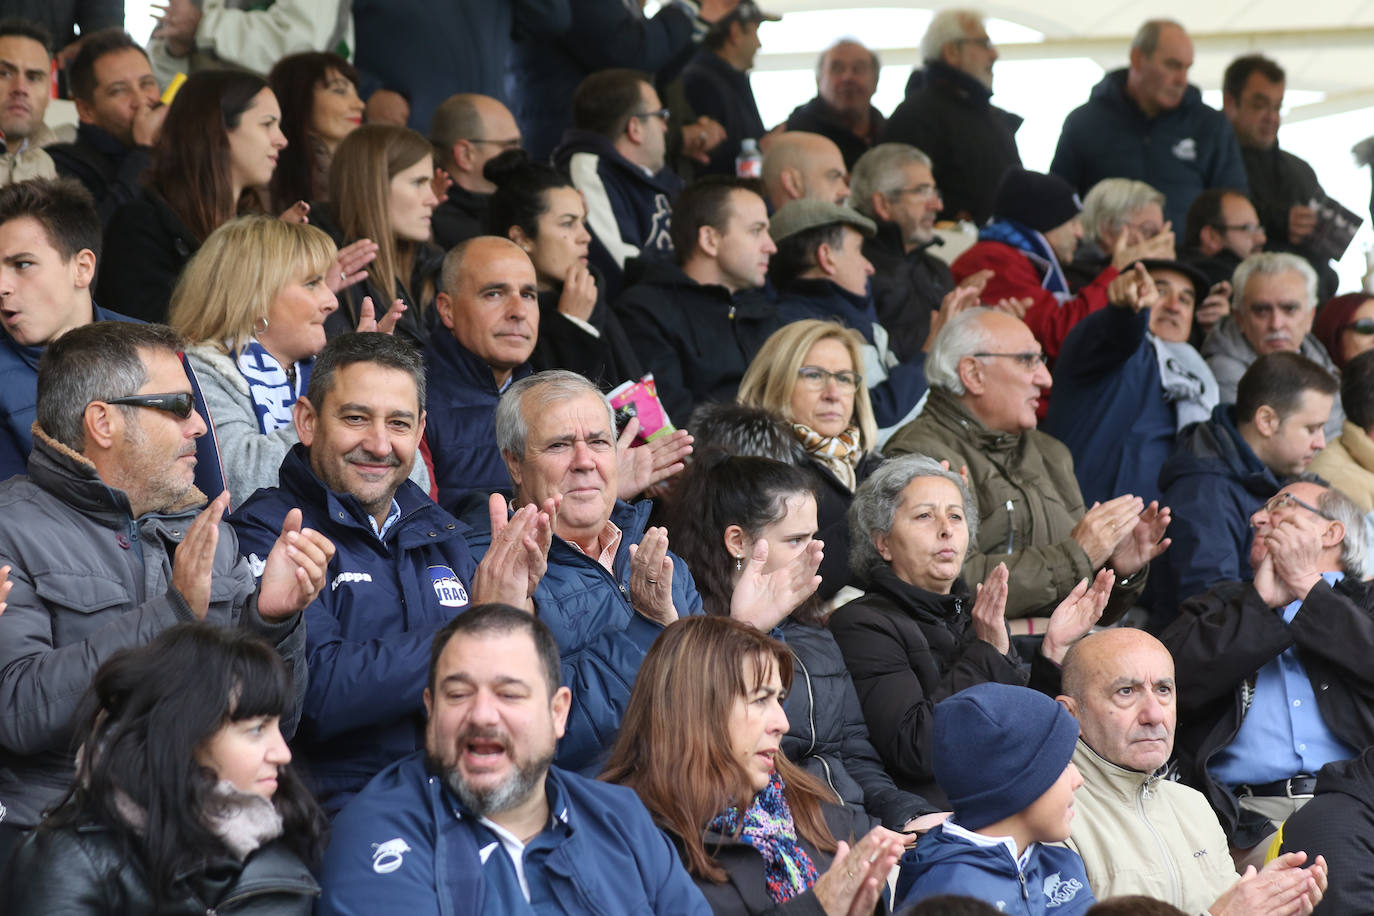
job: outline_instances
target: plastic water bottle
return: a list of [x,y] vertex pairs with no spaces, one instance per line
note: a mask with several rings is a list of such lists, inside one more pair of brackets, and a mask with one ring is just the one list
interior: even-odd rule
[[741,140],[741,147],[735,163],[737,177],[746,178],[761,178],[763,157],[758,148],[757,141],[751,138]]

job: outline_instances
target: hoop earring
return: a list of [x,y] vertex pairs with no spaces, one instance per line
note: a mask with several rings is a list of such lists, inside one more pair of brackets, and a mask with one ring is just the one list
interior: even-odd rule
[[[257,336],[267,331],[269,324],[268,317],[264,316],[257,319],[254,323],[254,336]],[[261,328],[258,328],[258,322],[261,322]]]

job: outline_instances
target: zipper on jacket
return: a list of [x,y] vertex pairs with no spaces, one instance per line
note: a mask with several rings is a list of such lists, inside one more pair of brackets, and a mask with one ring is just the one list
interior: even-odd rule
[[1181,882],[1172,856],[1161,835],[1150,821],[1145,811],[1144,802],[1151,791],[1149,787],[1153,777],[1141,784],[1136,796],[1136,805],[1138,814],[1154,839],[1161,853],[1162,859],[1167,865],[1168,870],[1170,893],[1169,901],[1176,906],[1182,906],[1183,902],[1181,898]]
[[1008,499],[1005,504],[1005,508],[1008,514],[1008,526],[1009,532],[1007,546],[1005,553],[1010,554],[1014,552],[1014,538],[1015,534],[1014,511],[1014,504],[1012,500]]
[[[809,757],[816,746],[816,737],[817,733],[814,716],[815,702],[815,696],[808,670],[801,658],[793,651],[793,656],[801,670],[806,684],[808,700],[808,719],[810,727],[810,743],[804,756]],[[824,769],[827,783],[841,806],[845,805],[844,799],[834,784],[831,769],[824,757],[818,755],[816,758]]]

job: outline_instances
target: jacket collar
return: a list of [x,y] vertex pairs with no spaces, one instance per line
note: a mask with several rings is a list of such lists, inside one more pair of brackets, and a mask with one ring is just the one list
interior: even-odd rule
[[944,388],[932,387],[923,413],[945,426],[959,430],[965,436],[973,440],[980,450],[990,453],[1006,452],[1018,446],[1023,440],[1023,434],[1013,434],[988,428],[970,412],[957,397]]
[[[447,328],[441,326],[431,334],[426,345],[426,362],[431,369],[443,367],[453,386],[478,390],[496,396],[500,394],[491,368],[485,361],[462,345]],[[531,364],[527,361],[512,372],[511,381],[516,381],[534,372]],[[432,379],[437,375],[431,371],[428,376]]]
[[898,577],[889,565],[883,564],[873,569],[869,575],[870,590],[886,595],[895,602],[910,616],[941,620],[954,620],[964,615],[966,605],[971,609],[968,586],[962,578],[956,579],[949,594],[935,593],[906,582]]
[[1098,754],[1080,737],[1076,744],[1073,760],[1083,777],[1085,784],[1095,794],[1111,795],[1122,801],[1133,801],[1139,794],[1142,787],[1152,788],[1168,765],[1150,774],[1117,765]]
[[[370,516],[357,497],[349,493],[335,493],[316,475],[310,463],[308,447],[298,442],[288,452],[279,470],[279,488],[303,508],[311,507],[316,519],[324,516],[330,525],[362,529],[371,537],[375,537]],[[398,536],[405,521],[424,512],[436,510],[437,506],[428,497],[413,481],[405,478],[393,497],[400,509],[401,518],[389,531],[386,539],[390,540]],[[324,524],[308,519],[306,524]],[[416,460],[420,460],[417,449]]]
[[[36,421],[32,427],[34,446],[28,465],[29,477],[37,485],[77,511],[109,527],[121,528],[134,518],[126,491],[109,486],[101,479],[93,462],[80,453],[59,442],[47,434]],[[207,503],[207,497],[193,485],[180,502],[158,514],[166,516],[183,514]]]
[[949,66],[942,61],[930,61],[925,64],[925,85],[943,90],[972,105],[988,107],[993,92],[974,77],[960,70]]
[[82,141],[88,144],[95,150],[106,157],[119,159],[131,152],[134,147],[127,146],[113,135],[94,124],[82,122],[78,125],[77,132],[78,141]]
[[781,293],[780,300],[792,297],[810,300],[836,312],[847,319],[847,323],[864,334],[865,338],[871,339],[872,330],[863,326],[864,321],[870,324],[878,322],[871,294],[857,295],[846,290],[828,278],[799,278],[793,280]]

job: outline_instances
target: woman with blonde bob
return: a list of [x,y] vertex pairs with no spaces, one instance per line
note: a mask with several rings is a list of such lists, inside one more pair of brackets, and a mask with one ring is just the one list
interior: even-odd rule
[[345,291],[338,311],[327,324],[330,337],[352,330],[362,318],[362,301],[367,297],[380,304],[399,301],[404,307],[396,332],[422,345],[436,322],[433,304],[444,252],[431,242],[431,216],[438,203],[432,184],[435,169],[432,144],[424,137],[411,129],[387,125],[364,125],[345,136],[335,150],[329,173],[329,214],[319,214],[339,245],[371,238],[378,248],[365,281]]
[[850,805],[844,808],[822,783],[787,761],[778,746],[789,725],[780,705],[793,676],[792,655],[784,645],[747,625],[726,617],[696,616],[673,623],[655,641],[638,672],[618,739],[602,778],[634,789],[660,827],[673,839],[689,872],[716,914],[813,913],[819,909],[830,916],[887,911],[880,898],[886,878],[902,849],[902,839]]
[[[233,508],[261,487],[275,486],[281,461],[298,439],[292,420],[292,407],[306,391],[313,359],[325,347],[325,319],[337,309],[337,301],[326,282],[326,274],[335,268],[337,249],[328,235],[313,226],[262,216],[247,216],[230,221],[213,232],[187,266],[173,293],[169,323],[193,344],[187,351],[212,419]],[[357,330],[389,330],[399,315],[388,314],[379,325],[373,318],[370,299]]]
[[847,512],[855,488],[882,462],[877,450],[877,429],[867,387],[861,374],[863,338],[859,333],[836,322],[810,319],[789,323],[771,335],[751,363],[742,380],[737,397],[739,403],[771,410],[789,423],[805,457],[803,462],[818,474],[818,537],[828,545],[821,569],[823,583],[818,594],[828,600],[849,582]]

